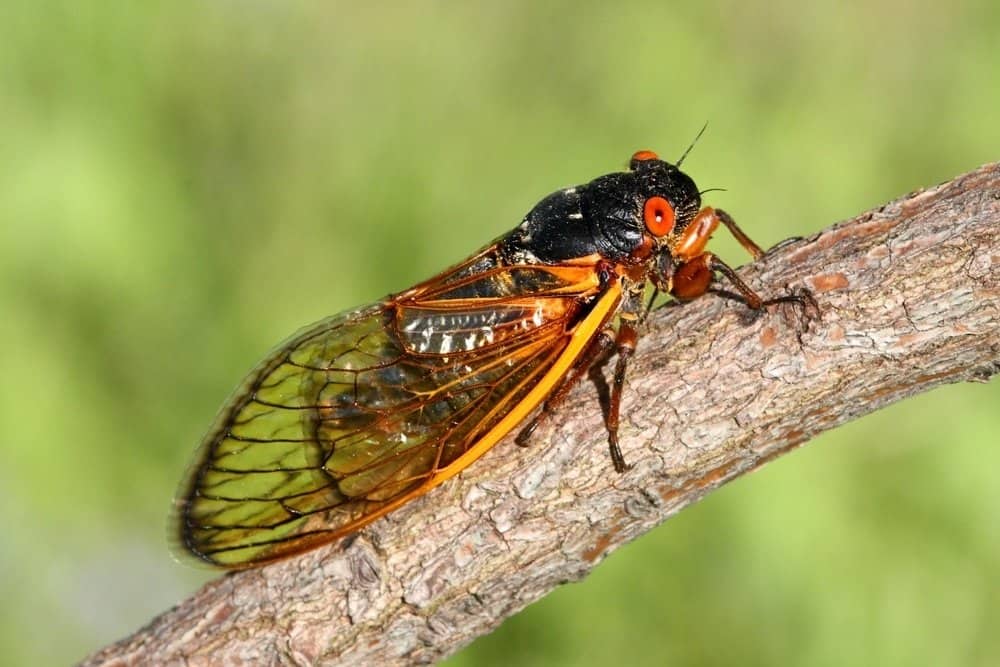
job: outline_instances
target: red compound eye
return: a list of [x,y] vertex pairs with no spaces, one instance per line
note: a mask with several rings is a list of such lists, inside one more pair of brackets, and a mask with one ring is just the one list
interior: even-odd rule
[[669,202],[664,197],[650,197],[644,204],[643,216],[646,227],[651,234],[657,237],[661,237],[670,233],[673,229],[675,221],[675,213]]

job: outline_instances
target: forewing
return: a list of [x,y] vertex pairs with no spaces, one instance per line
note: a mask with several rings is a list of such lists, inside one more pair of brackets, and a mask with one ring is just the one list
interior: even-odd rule
[[321,321],[288,340],[255,369],[224,406],[204,442],[178,500],[179,535],[184,547],[204,560],[227,567],[239,567],[280,558],[349,533],[433,483],[434,478],[471,447],[534,387],[562,352],[595,284],[586,268],[565,275],[541,266],[513,280],[505,271],[489,270],[453,281],[443,291],[431,289]]

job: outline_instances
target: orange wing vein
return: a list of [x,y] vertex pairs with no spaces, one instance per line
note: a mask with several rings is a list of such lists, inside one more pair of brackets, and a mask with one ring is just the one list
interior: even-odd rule
[[209,563],[235,569],[289,556],[350,533],[456,474],[497,442],[541,402],[578,359],[591,338],[615,314],[621,295],[619,286],[600,287],[593,267],[516,266],[498,268],[485,252],[431,280],[386,301],[329,318],[307,327],[277,348],[242,383],[219,412],[176,499],[176,535],[184,548]]

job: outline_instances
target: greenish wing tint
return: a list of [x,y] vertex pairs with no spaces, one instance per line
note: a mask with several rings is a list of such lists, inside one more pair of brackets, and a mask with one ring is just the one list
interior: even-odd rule
[[[444,293],[427,290],[332,317],[304,329],[274,351],[246,379],[220,411],[175,502],[177,536],[183,548],[210,563],[226,567],[242,567],[287,556],[347,534],[381,514],[402,497],[419,495],[432,477],[464,453],[537,383],[568,343],[574,323],[586,309],[586,290],[574,293],[564,277],[544,267],[518,267],[536,275],[528,296],[519,295],[503,272],[490,272],[452,284]],[[505,294],[487,299],[469,294]]]

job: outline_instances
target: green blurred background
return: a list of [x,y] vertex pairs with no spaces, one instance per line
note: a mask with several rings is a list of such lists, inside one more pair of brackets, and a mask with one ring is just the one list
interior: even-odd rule
[[[14,2],[0,4],[0,451],[0,523],[0,654],[5,664],[65,664],[135,629],[194,590],[207,576],[171,560],[164,536],[169,501],[196,443],[226,394],[267,349],[299,326],[421,280],[511,227],[546,193],[622,167],[633,150],[649,147],[675,159],[706,120],[711,126],[685,165],[702,187],[727,187],[709,200],[726,208],[764,245],[816,230],[922,186],[936,183],[1000,157],[1000,13],[996,2],[870,3],[835,9],[787,1],[754,6],[734,1],[672,7],[665,3],[321,3],[218,0],[211,2]],[[856,422],[729,486],[608,559],[582,584],[562,588],[457,655],[450,665],[655,664],[696,665],[996,665],[1000,660],[999,382],[988,385],[945,388]],[[733,243],[720,238],[714,247],[737,264],[745,260]]]

